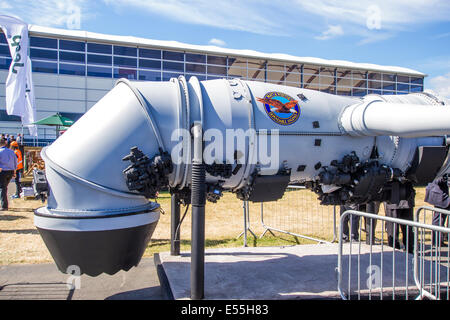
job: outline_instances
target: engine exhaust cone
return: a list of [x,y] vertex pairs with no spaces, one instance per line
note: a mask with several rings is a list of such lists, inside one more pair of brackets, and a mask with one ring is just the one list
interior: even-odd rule
[[159,205],[151,202],[149,211],[124,214],[119,214],[103,216],[63,216],[52,213],[45,206],[35,210],[35,224],[43,240],[51,254],[59,270],[64,273],[68,273],[68,266],[78,267],[81,274],[86,274],[90,276],[96,276],[104,272],[111,275],[121,270],[128,271],[132,266],[137,266],[156,227],[159,217]]

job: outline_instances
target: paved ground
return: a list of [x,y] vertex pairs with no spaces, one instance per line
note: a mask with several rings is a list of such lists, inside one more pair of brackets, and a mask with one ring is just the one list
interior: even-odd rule
[[[338,278],[336,270],[338,263],[338,244],[315,244],[284,247],[260,247],[207,249],[205,257],[205,299],[341,299],[338,289]],[[383,287],[383,296],[392,297],[393,291],[399,300],[405,298],[406,287],[408,287],[408,296],[414,298],[415,287],[413,269],[413,255],[399,250],[393,251],[390,247],[370,246],[361,243],[353,243],[352,248],[351,270],[349,272],[349,244],[344,244],[344,257],[342,263],[342,287],[344,292],[350,291],[353,296],[358,287],[364,295],[379,293]],[[167,277],[174,299],[190,299],[190,252],[185,252],[178,256],[171,256],[167,253],[160,253],[161,263]],[[429,269],[435,270],[435,266],[427,263],[425,275],[426,284],[430,274]],[[371,280],[376,289],[368,290],[368,284]],[[376,282],[377,270],[382,282]],[[442,276],[446,274],[448,268],[442,268]],[[371,261],[375,269],[368,269]],[[347,274],[351,274],[350,283]]]
[[72,278],[68,275],[58,271],[55,264],[16,265],[6,266],[0,266],[0,299],[50,299],[89,300],[118,299],[123,300],[132,299],[144,300],[163,299],[156,270],[153,259],[148,258],[142,260],[138,267],[132,268],[127,272],[121,271],[112,276],[104,274],[97,277],[93,277],[82,275],[79,279],[79,289],[71,290],[68,287],[67,282],[77,285],[77,280],[71,282]]

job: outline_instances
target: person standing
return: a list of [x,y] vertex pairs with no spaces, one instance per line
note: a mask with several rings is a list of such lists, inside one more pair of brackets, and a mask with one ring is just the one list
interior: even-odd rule
[[[407,196],[405,200],[400,200],[399,204],[394,204],[384,203],[385,207],[385,212],[386,216],[396,218],[413,221],[414,217],[415,191],[411,183],[407,183],[405,188]],[[403,224],[399,224],[390,222],[386,222],[386,231],[388,235],[388,245],[400,249],[399,234],[399,229],[401,229],[402,235],[402,242],[407,252],[412,254],[414,250],[414,237],[413,228],[409,226]]]
[[21,133],[18,133],[16,140],[20,147],[23,143],[23,139]]
[[11,197],[13,198],[19,198],[22,190],[21,185],[21,178],[23,174],[23,159],[22,154],[19,148],[17,141],[13,141],[12,143],[11,141],[11,147],[17,157],[17,164],[15,180],[16,188],[16,194]]
[[15,175],[16,167],[17,169],[17,158],[15,153],[11,149],[7,148],[7,144],[6,139],[0,139],[0,197],[1,207],[0,211],[4,211],[8,210],[8,198],[7,191],[8,185],[11,180]]
[[[343,236],[343,241],[345,242],[349,241],[351,236],[351,240],[355,241],[359,241],[359,230],[360,216],[352,214],[345,216],[344,218],[342,222],[343,222],[343,230],[342,228],[343,233],[342,238]],[[340,215],[342,216],[343,213],[348,210],[354,210],[358,211],[358,207],[359,208],[357,204],[348,204],[344,205],[340,205]],[[349,225],[350,223],[350,227],[349,229]],[[350,230],[350,234],[349,236],[349,232]]]
[[[427,185],[426,190],[425,197],[424,201],[433,205],[434,207],[447,210],[450,210],[450,202],[448,182],[448,176],[444,174],[444,176],[437,178],[432,182]],[[444,226],[447,215],[434,211],[432,219],[432,225],[439,226]],[[435,232],[432,232],[432,241],[434,245],[445,246],[443,234],[439,233],[439,241],[436,241],[435,236]]]

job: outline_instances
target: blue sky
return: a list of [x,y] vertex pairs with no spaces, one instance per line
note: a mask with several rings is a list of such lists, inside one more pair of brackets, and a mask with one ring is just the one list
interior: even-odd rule
[[0,1],[0,12],[4,14],[14,14],[30,24],[69,29],[78,29],[116,35],[129,35],[161,40],[171,40],[200,45],[212,44],[234,49],[250,49],[268,53],[283,53],[295,55],[408,67],[428,74],[424,86],[450,98],[450,0],[387,0],[379,1],[361,0],[357,2],[340,0],[269,0],[237,0],[219,1],[197,0],[100,0],[96,1],[82,0],[59,1],[55,0],[24,0]]

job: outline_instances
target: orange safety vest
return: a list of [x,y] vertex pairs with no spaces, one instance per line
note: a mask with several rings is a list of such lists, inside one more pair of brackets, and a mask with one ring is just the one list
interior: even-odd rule
[[17,164],[17,170],[23,169],[23,164],[22,155],[19,149],[17,149],[14,151],[18,159]]

